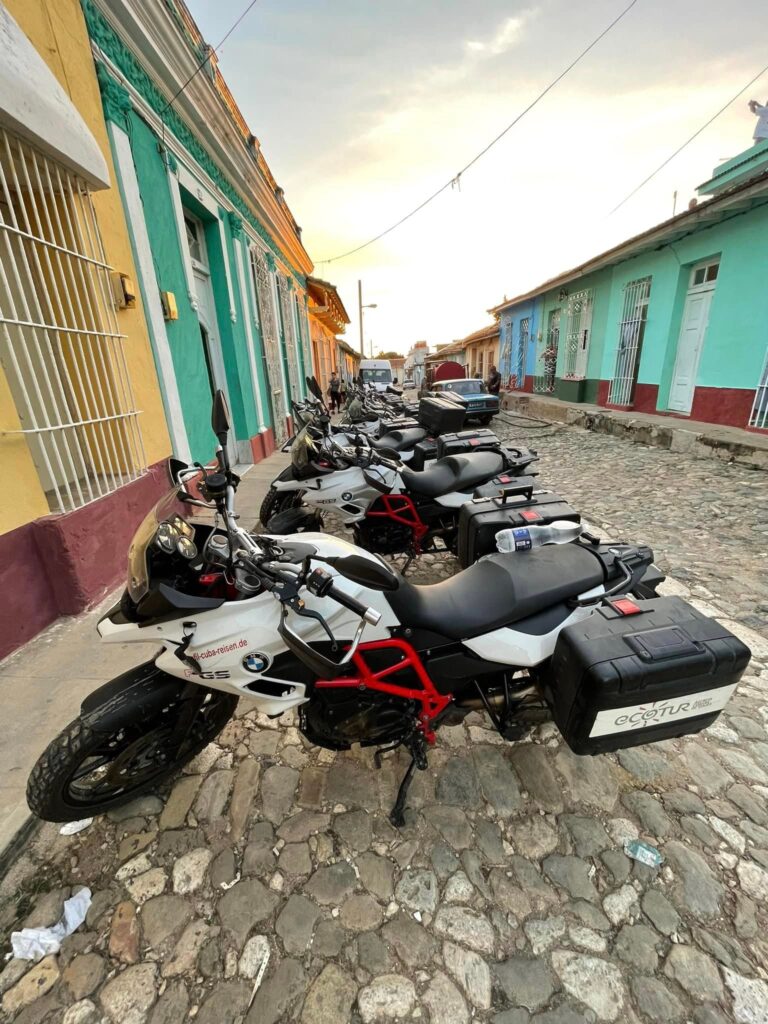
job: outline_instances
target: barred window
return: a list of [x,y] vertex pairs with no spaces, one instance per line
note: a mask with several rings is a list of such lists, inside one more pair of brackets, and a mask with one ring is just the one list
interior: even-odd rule
[[15,136],[0,129],[0,355],[24,434],[52,512],[65,512],[83,506],[143,474],[146,464],[139,424],[112,295],[110,275],[88,186],[84,181]]

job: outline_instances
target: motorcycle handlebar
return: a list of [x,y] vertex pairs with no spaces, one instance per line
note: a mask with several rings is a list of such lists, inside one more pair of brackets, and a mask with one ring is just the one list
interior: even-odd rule
[[374,609],[361,603],[333,585],[328,591],[328,595],[336,601],[373,626],[377,625],[381,618],[381,614]]

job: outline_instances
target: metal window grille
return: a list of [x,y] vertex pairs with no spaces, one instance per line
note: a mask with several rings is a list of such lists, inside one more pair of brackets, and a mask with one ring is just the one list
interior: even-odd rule
[[501,328],[501,338],[499,364],[499,371],[503,379],[511,377],[513,372],[512,367],[512,344],[513,326],[511,321],[506,321]]
[[525,366],[529,340],[530,326],[530,318],[524,318],[520,320],[519,328],[518,347],[516,355],[516,363],[514,371],[514,379],[513,386],[520,390],[524,387],[525,379]]
[[270,392],[270,401],[275,439],[278,444],[286,440],[287,434],[285,418],[287,414],[287,408],[284,403],[284,393],[279,340],[278,336],[275,305],[273,299],[272,276],[264,254],[256,246],[252,246],[250,252],[252,273],[257,295],[264,353]]
[[566,348],[564,370],[564,378],[583,379],[586,374],[589,343],[591,331],[593,300],[594,292],[589,289],[572,294],[568,301],[566,331]]
[[768,429],[768,349],[767,351],[759,383],[756,392],[749,420],[749,425],[759,429]]
[[546,335],[539,344],[536,359],[536,372],[534,376],[534,393],[554,393],[557,362],[560,335],[561,309],[556,309],[549,312],[548,329]]
[[298,359],[294,321],[292,310],[292,293],[288,286],[288,282],[285,276],[277,274],[277,282],[284,341],[291,399],[298,400],[301,396],[299,381]]
[[0,355],[24,435],[52,512],[68,512],[107,494],[146,472],[146,462],[138,417],[114,305],[110,274],[89,189],[85,182],[10,133],[0,130]]
[[628,406],[632,405],[639,366],[639,361],[645,329],[651,288],[651,276],[626,283],[624,290],[624,299],[622,317],[619,327],[618,346],[614,373],[609,392],[608,400],[610,404]]

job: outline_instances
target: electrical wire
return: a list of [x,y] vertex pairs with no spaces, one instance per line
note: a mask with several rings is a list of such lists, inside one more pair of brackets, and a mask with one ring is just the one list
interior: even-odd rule
[[580,62],[629,12],[639,0],[631,0],[627,7],[597,36],[589,44],[565,69],[542,90],[531,103],[520,112],[506,127],[451,178],[413,209],[393,224],[372,238],[351,250],[329,258],[318,260],[318,264],[329,264],[357,253],[373,244],[393,231],[415,215],[450,187],[460,186],[461,176],[475,164],[534,108],[540,103],[551,90],[577,66]]
[[257,0],[252,0],[247,6],[217,45],[208,49],[203,60],[168,102],[161,112],[160,116],[162,117],[175,101],[184,91],[208,62],[214,53],[218,51],[241,23],[257,2]]
[[612,216],[616,212],[635,195],[692,142],[701,134],[738,99],[768,71],[768,64],[741,89],[701,127],[665,160],[647,177],[611,210],[608,216]]

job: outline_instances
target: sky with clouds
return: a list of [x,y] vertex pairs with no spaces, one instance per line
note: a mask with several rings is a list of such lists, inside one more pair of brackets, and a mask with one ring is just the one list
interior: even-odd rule
[[[618,213],[609,211],[767,64],[765,0],[639,0],[633,9],[550,94],[453,187],[392,234],[348,259],[324,262],[377,234],[446,182],[524,108],[626,6],[629,0],[260,0],[220,52],[220,67],[296,217],[317,275],[336,283],[352,319],[346,338],[357,345],[357,279],[363,279],[364,301],[378,304],[365,315],[366,346],[404,351],[418,338],[436,345],[462,336],[490,321],[487,309],[671,215],[674,190],[681,210],[718,162],[750,146],[754,121],[745,104],[750,97],[768,103],[768,73]],[[215,46],[244,8],[244,0],[186,0],[206,39]]]

